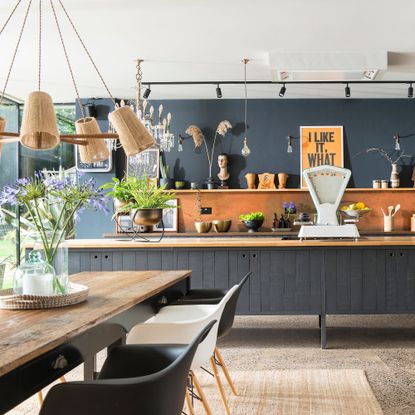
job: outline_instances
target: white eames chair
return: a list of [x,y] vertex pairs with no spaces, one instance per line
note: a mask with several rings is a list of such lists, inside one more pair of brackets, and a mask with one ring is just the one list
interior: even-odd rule
[[[234,293],[238,288],[237,284],[230,289],[219,303],[214,305],[200,305],[168,306],[162,308],[159,313],[147,320],[145,323],[134,326],[127,336],[127,344],[185,344],[190,343],[206,324],[213,320],[220,321],[225,306]],[[218,373],[214,358],[214,351],[216,346],[218,330],[218,323],[216,323],[204,340],[200,343],[193,359],[189,376],[195,387],[206,413],[211,415],[211,411],[199,382],[194,372],[194,370],[199,368],[208,362],[210,362],[215,380],[227,415],[231,415],[230,414],[223,386]],[[190,400],[186,397],[190,413],[193,414],[193,409],[189,403]]]

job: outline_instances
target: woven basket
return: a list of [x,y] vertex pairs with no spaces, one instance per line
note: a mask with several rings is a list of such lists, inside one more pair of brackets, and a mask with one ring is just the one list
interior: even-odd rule
[[44,296],[32,295],[14,295],[12,289],[0,290],[0,309],[44,309],[62,307],[80,303],[86,300],[89,292],[89,288],[83,285],[74,283],[68,283],[68,292],[63,295]]

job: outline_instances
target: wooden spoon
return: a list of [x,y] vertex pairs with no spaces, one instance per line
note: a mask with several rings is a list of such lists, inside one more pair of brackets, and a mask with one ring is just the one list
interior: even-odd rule
[[393,217],[400,209],[400,204],[397,204],[394,209],[394,211],[392,215]]

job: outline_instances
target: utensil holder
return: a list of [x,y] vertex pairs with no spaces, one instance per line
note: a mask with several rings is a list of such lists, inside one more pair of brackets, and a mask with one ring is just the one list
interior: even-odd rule
[[384,232],[391,232],[393,229],[393,216],[389,215],[388,216],[384,216]]

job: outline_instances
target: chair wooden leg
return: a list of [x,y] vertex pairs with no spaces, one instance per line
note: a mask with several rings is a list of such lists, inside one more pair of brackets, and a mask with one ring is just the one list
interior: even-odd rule
[[212,413],[208,404],[207,401],[206,397],[196,376],[194,372],[192,371],[191,370],[191,374],[193,382],[199,397],[201,400],[201,402],[207,415],[212,415]]
[[228,405],[224,389],[218,372],[216,363],[214,358],[213,355],[210,359],[210,361],[214,376],[216,383],[225,411],[227,415],[230,415],[230,411]]
[[[39,391],[37,394],[39,409],[42,407],[44,399],[43,400],[43,395],[42,391]],[[65,383],[66,381],[65,377],[63,376],[59,378],[59,379],[61,383]]]
[[42,391],[39,391],[37,394],[38,402],[39,410],[40,410],[43,404],[43,395]]
[[189,415],[194,415],[194,410],[191,399],[188,388],[186,387],[185,399],[186,403],[189,413]]
[[229,385],[232,391],[233,395],[237,396],[238,394],[237,390],[230,375],[224,360],[218,348],[216,347],[215,346],[214,356],[216,357],[220,364],[220,366]]

